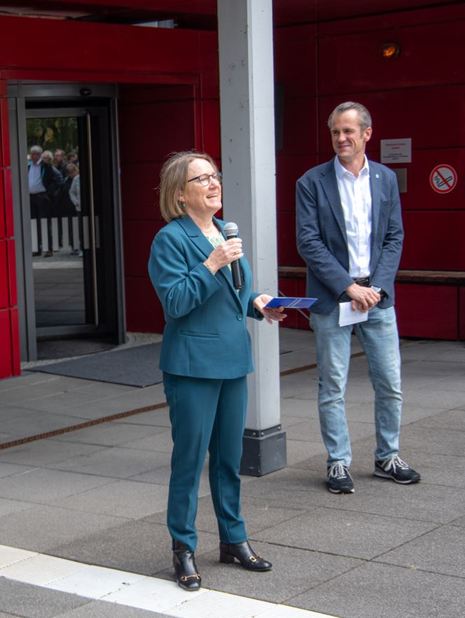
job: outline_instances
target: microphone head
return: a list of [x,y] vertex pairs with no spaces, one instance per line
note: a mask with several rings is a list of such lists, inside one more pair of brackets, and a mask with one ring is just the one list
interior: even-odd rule
[[229,222],[225,224],[224,228],[224,232],[226,237],[229,238],[237,237],[238,235],[238,227],[236,223],[232,222]]

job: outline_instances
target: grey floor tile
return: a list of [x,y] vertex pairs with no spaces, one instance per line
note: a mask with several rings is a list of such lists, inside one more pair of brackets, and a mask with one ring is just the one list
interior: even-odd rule
[[405,400],[411,405],[419,406],[432,409],[436,412],[446,411],[455,408],[464,407],[464,393],[459,391],[453,391],[448,388],[438,389],[435,384],[435,388],[410,388],[408,380],[403,382],[403,392]]
[[[33,414],[33,410],[17,405],[12,405],[2,401],[2,405],[0,407],[0,421],[2,426],[9,421],[18,419],[28,415]],[[4,382],[0,380],[0,385]],[[0,393],[2,392],[0,389]]]
[[36,467],[55,464],[73,458],[87,457],[91,454],[99,451],[102,447],[93,445],[79,444],[71,444],[65,443],[49,438],[46,440],[39,440],[2,450],[0,450],[0,465],[4,462],[6,463],[27,465]]
[[298,420],[289,424],[283,421],[283,428],[286,432],[286,437],[292,440],[297,440],[312,442],[321,442],[320,424],[318,418],[307,418]]
[[465,527],[465,516],[463,516],[453,520],[448,524],[451,525],[456,526]]
[[413,341],[401,340],[401,355],[404,362],[412,361],[423,361],[426,359],[435,359],[435,361],[457,362],[464,363],[463,346],[463,342],[436,341],[432,340],[423,340]]
[[339,509],[321,508],[313,508],[304,514],[299,515],[288,521],[265,529],[254,535],[261,540],[272,542],[277,538],[280,545],[303,548],[348,557],[370,559],[421,535],[433,528],[434,524],[369,514]]
[[62,507],[88,513],[94,513],[132,519],[139,519],[166,508],[168,492],[168,487],[159,485],[123,480],[119,480],[109,485],[89,490],[78,495],[63,499],[57,502]]
[[171,428],[155,428],[158,432],[151,435],[145,426],[138,426],[145,431],[145,437],[129,441],[124,445],[128,448],[153,451],[159,451],[164,453],[171,454],[172,448]]
[[465,456],[465,437],[463,431],[459,431],[445,427],[441,428],[439,427],[423,426],[428,421],[419,421],[403,428],[401,436],[402,444],[412,450],[434,454],[452,454],[463,457]]
[[289,599],[287,604],[344,618],[444,618],[464,616],[465,606],[465,587],[462,579],[391,566],[369,563],[322,584],[303,594]]
[[[155,575],[160,571],[165,571],[171,573],[172,558],[171,541],[166,525],[150,524],[144,521],[132,521],[105,531],[90,535],[85,539],[55,547],[48,553],[71,560],[127,571],[144,575]],[[197,554],[211,550],[217,547],[217,535],[200,533]]]
[[0,479],[0,497],[8,499],[46,504],[69,496],[78,494],[90,489],[114,482],[110,479],[89,474],[79,474],[57,470],[36,468],[20,478],[16,476]]
[[[283,507],[270,507],[265,501],[255,498],[243,497],[241,504],[241,511],[246,523],[246,527],[250,536],[262,530],[279,523],[286,522],[305,512],[303,509],[295,509]],[[199,500],[196,522],[197,529],[204,532],[214,533],[217,529],[217,522],[210,496],[205,496]],[[155,523],[162,525],[166,523],[166,510],[145,518],[144,521]]]
[[445,429],[449,431],[460,431],[465,432],[465,409],[455,409],[431,415],[423,419],[417,426],[424,428]]
[[87,600],[77,595],[73,595],[46,589],[17,582],[0,577],[0,607],[2,611],[24,618],[53,618],[60,615],[65,611],[73,609],[85,604]]
[[294,373],[282,377],[280,383],[280,393],[282,398],[287,398],[310,399],[317,400],[317,393],[318,377],[316,371],[312,370],[307,370],[302,372]]
[[149,428],[138,425],[132,425],[112,422],[108,422],[97,426],[92,426],[58,436],[54,437],[54,440],[62,442],[84,443],[93,445],[110,446],[125,445],[131,448],[130,443],[143,438],[148,440],[154,439],[157,434],[164,431],[162,428],[153,427]]
[[57,545],[85,539],[90,535],[106,531],[110,528],[121,525],[122,519],[115,516],[102,515],[46,506],[40,507],[36,505],[35,508],[2,516],[0,520],[0,544],[27,549],[33,551],[46,552]]
[[24,501],[20,501],[10,500],[0,498],[0,518],[11,513],[17,513],[26,510],[36,508],[38,505]]
[[76,609],[70,610],[54,618],[171,618],[170,616],[156,612],[148,611],[108,602],[102,601],[92,601]]
[[400,547],[381,556],[376,560],[380,562],[447,575],[465,578],[465,528],[456,526],[444,526],[432,531]]
[[[62,470],[99,475],[117,479],[124,479],[137,474],[141,474],[162,465],[166,464],[167,454],[154,451],[143,451],[116,446],[112,447],[99,448],[96,452],[92,453],[85,457],[69,457],[68,460],[55,464],[50,464],[50,467]],[[69,444],[61,443],[65,446],[70,446]]]
[[135,424],[170,428],[170,421],[167,407],[163,407],[152,411],[144,412],[132,415],[120,420],[116,420],[113,422],[124,424]]
[[252,573],[242,568],[237,564],[221,564],[218,559],[219,555],[217,550],[199,556],[197,564],[205,586],[226,592],[278,603],[286,602],[289,598],[299,594],[322,582],[329,580],[359,565],[361,561],[342,557],[332,556],[304,550],[299,548],[291,548],[250,540],[255,551],[273,564],[272,571],[260,573]]
[[281,399],[281,414],[283,423],[289,419],[291,420],[291,424],[303,419],[307,420],[310,419],[318,420],[318,409],[316,400],[301,399],[297,398],[290,397]]
[[[11,464],[0,461],[0,478],[3,478],[11,476],[20,475],[24,473],[27,473],[33,469],[33,467],[25,465],[17,464]],[[0,452],[0,459],[1,457],[1,450]]]
[[[323,475],[309,468],[310,462],[314,462],[316,458],[312,458],[296,465],[260,478],[254,479],[247,483],[242,485],[242,496],[257,497],[265,500],[271,505],[277,506],[286,505],[285,507],[310,509],[313,505],[315,496],[320,492],[325,492]],[[325,463],[320,461],[322,472]]]
[[164,465],[160,466],[142,474],[138,474],[131,476],[128,480],[140,482],[145,483],[152,483],[152,484],[168,486],[169,484],[171,469],[169,461]]
[[301,440],[294,440],[287,438],[287,465],[292,466],[315,456],[315,455],[319,455],[322,461],[326,459],[326,451],[321,439],[318,441],[305,442]]
[[415,469],[421,472],[423,480],[428,483],[447,486],[453,488],[455,487],[465,489],[465,456],[458,456],[454,454],[438,454],[426,452],[420,452],[416,451],[411,462]]
[[362,465],[354,464],[351,469],[354,479],[355,493],[350,495],[333,495],[325,489],[324,461],[315,457],[284,470],[244,485],[242,491],[243,495],[251,496],[255,495],[266,498],[271,505],[283,505],[299,508],[308,508],[312,506],[323,506],[329,508],[340,508],[390,517],[408,519],[436,523],[447,523],[457,519],[465,514],[465,490],[447,486],[430,484],[427,477],[418,484],[405,486],[396,484],[390,481],[373,477],[371,459],[367,454],[369,451],[365,449],[365,457],[369,458]]
[[3,424],[2,428],[9,435],[8,440],[24,438],[61,430],[70,426],[79,424],[85,422],[86,418],[61,414],[54,414],[42,411],[34,410],[15,419],[12,419]]

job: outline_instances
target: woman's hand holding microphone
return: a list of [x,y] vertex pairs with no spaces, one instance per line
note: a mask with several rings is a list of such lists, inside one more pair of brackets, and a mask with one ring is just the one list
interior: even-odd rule
[[242,244],[242,239],[238,238],[231,238],[215,248],[209,256],[203,263],[214,276],[218,270],[234,261],[243,257]]

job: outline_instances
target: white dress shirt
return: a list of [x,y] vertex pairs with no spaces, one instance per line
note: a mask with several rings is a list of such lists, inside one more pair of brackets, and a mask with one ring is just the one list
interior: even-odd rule
[[32,194],[42,193],[46,191],[45,186],[43,185],[41,173],[41,167],[40,163],[31,162],[28,172],[29,193]]
[[372,201],[370,187],[370,178],[368,161],[365,156],[364,164],[358,176],[356,176],[341,165],[337,157],[335,157],[335,169],[339,193],[343,211],[347,236],[349,257],[349,275],[354,278],[362,278],[370,276],[370,268],[372,221]]

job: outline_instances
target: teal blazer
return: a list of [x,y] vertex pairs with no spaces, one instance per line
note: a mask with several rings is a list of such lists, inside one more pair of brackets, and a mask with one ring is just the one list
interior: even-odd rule
[[[247,330],[247,316],[260,319],[264,316],[253,308],[253,302],[258,294],[251,291],[252,277],[250,266],[245,258],[240,259],[244,283],[239,293],[234,289],[230,268],[225,266],[213,276],[203,263],[213,250],[212,245],[188,215],[171,221],[157,233],[152,243],[148,266],[150,278],[163,307],[166,323],[164,331],[159,367],[162,371],[177,375],[202,378],[231,379],[242,377],[253,370],[250,335]],[[222,232],[225,223],[214,217],[214,222]]]

